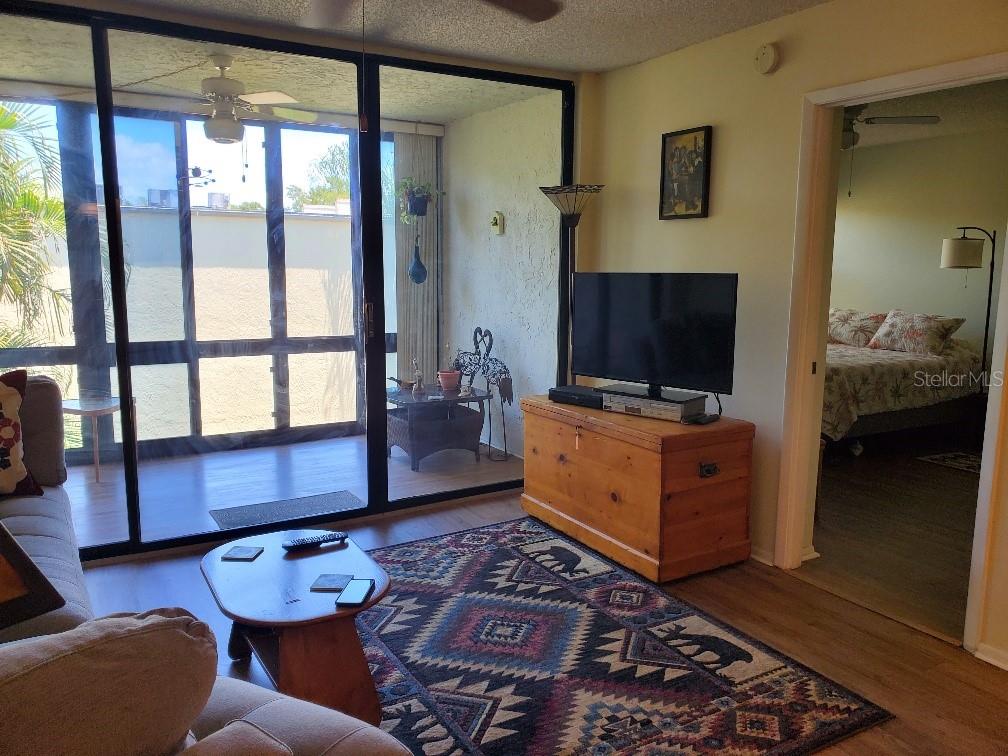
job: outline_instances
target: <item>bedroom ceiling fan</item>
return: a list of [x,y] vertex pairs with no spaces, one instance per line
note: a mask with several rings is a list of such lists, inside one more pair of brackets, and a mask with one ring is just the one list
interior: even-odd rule
[[218,75],[204,78],[201,83],[201,94],[209,103],[204,109],[210,117],[203,125],[207,138],[217,143],[228,144],[241,142],[244,132],[244,126],[241,121],[240,113],[253,113],[295,121],[311,123],[318,119],[314,113],[286,107],[297,102],[294,98],[280,91],[268,91],[247,93],[244,83],[227,75],[233,63],[233,57],[227,54],[219,53],[209,55],[209,61],[218,71]]
[[844,107],[841,149],[848,150],[856,146],[860,140],[860,135],[856,128],[860,126],[893,125],[934,125],[940,123],[941,119],[938,115],[916,115],[874,116],[864,117],[863,114],[869,105],[856,105]]

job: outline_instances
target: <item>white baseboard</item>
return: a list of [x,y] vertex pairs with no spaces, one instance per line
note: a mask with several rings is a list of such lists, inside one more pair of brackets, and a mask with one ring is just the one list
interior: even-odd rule
[[774,566],[774,561],[772,551],[753,547],[750,553],[750,558],[756,561],[770,566]]
[[801,557],[802,562],[808,561],[822,556],[810,545],[803,550]]
[[1003,669],[1008,670],[1008,650],[998,648],[983,643],[979,643],[974,654],[977,658]]

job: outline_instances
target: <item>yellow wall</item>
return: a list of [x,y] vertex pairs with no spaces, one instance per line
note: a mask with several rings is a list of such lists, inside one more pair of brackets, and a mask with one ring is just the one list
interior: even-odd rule
[[[1008,2],[993,0],[949,3],[943,0],[838,0],[636,65],[584,80],[578,96],[593,101],[580,103],[579,178],[607,184],[582,223],[578,241],[581,269],[656,271],[737,271],[740,275],[735,391],[725,402],[726,413],[753,420],[758,429],[754,455],[754,492],[751,524],[755,555],[768,559],[773,550],[781,439],[802,95],[809,91],[1008,50]],[[659,221],[657,217],[661,133],[706,124],[714,125],[710,219]],[[780,69],[770,77],[755,73],[750,60],[761,43],[778,42],[784,55]]]
[[[831,305],[880,312],[892,309],[963,317],[967,320],[954,336],[972,343],[979,350],[983,343],[991,246],[985,242],[982,271],[942,270],[939,265],[941,238],[958,236],[957,225],[974,225],[999,232],[994,274],[999,279],[1004,247],[1003,229],[1008,221],[1008,128],[964,134],[957,134],[854,149],[853,196],[847,197],[850,153],[843,153],[840,173],[833,257]],[[992,301],[992,326],[997,308],[997,290]]]

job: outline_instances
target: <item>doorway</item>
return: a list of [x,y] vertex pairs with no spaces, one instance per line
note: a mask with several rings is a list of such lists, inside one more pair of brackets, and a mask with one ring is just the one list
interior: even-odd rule
[[[846,106],[880,107],[883,100],[991,82],[1008,76],[1004,61],[992,56],[808,94],[804,114],[797,227],[785,421],[784,472],[782,476],[775,564],[801,573],[829,572],[816,565],[824,547],[836,552],[838,540],[820,535],[831,504],[824,503],[815,522],[813,504],[819,483],[818,468],[826,370],[817,369],[828,364],[827,334],[834,255],[834,221],[838,240],[843,230],[836,213],[838,188],[847,193],[840,147]],[[868,446],[876,462],[885,461],[892,473],[873,484],[866,475],[857,484],[875,497],[896,479],[897,459],[901,454],[907,469],[920,480],[931,478],[927,493],[943,485],[947,492],[944,511],[932,500],[932,514],[905,522],[901,528],[926,527],[930,516],[933,534],[956,529],[959,572],[956,580],[964,617],[940,629],[888,608],[893,617],[975,649],[982,587],[978,580],[986,560],[992,475],[997,438],[991,431],[1002,411],[1000,385],[993,385],[973,399],[974,435],[962,424],[958,440],[948,433],[919,430],[939,423],[921,421],[905,432],[920,449],[905,444],[896,452],[898,436],[886,436],[875,433],[889,428],[854,427],[854,433],[873,438]],[[844,469],[864,459],[851,454],[852,443],[837,444],[845,435],[842,431],[825,454],[822,492],[851,501],[861,493],[843,480]],[[919,458],[964,451],[981,452],[980,475]],[[958,237],[961,221],[939,234],[926,251],[928,271],[957,276],[960,291],[963,285],[963,271],[938,270],[943,238]],[[1004,334],[993,337],[995,319],[991,319],[987,367],[1004,362]],[[968,285],[986,305],[988,268],[969,272]],[[1005,218],[985,222],[997,236],[999,258]],[[957,487],[932,480],[955,473],[970,476]],[[862,525],[880,535],[870,522],[877,515],[864,504]],[[845,596],[887,614],[886,608],[872,605],[847,591]],[[994,279],[994,311],[1001,278],[999,269]],[[859,157],[855,156],[854,194],[857,198]],[[983,318],[973,313],[974,324],[979,319],[979,341],[983,336]],[[958,506],[958,526],[947,509]],[[983,266],[989,263],[991,245],[987,241]],[[900,533],[900,526],[890,520],[891,532]],[[966,582],[973,581],[968,598],[964,597]],[[874,552],[885,552],[885,544],[877,543]],[[834,512],[831,525],[836,528],[838,515]],[[907,515],[911,505],[896,514]]]

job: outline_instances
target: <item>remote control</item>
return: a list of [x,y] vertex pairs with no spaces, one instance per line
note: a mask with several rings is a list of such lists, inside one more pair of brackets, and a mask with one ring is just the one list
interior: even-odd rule
[[293,539],[282,543],[282,548],[288,551],[300,551],[319,547],[325,544],[336,542],[344,544],[348,537],[348,533],[341,531],[335,531],[324,534]]

